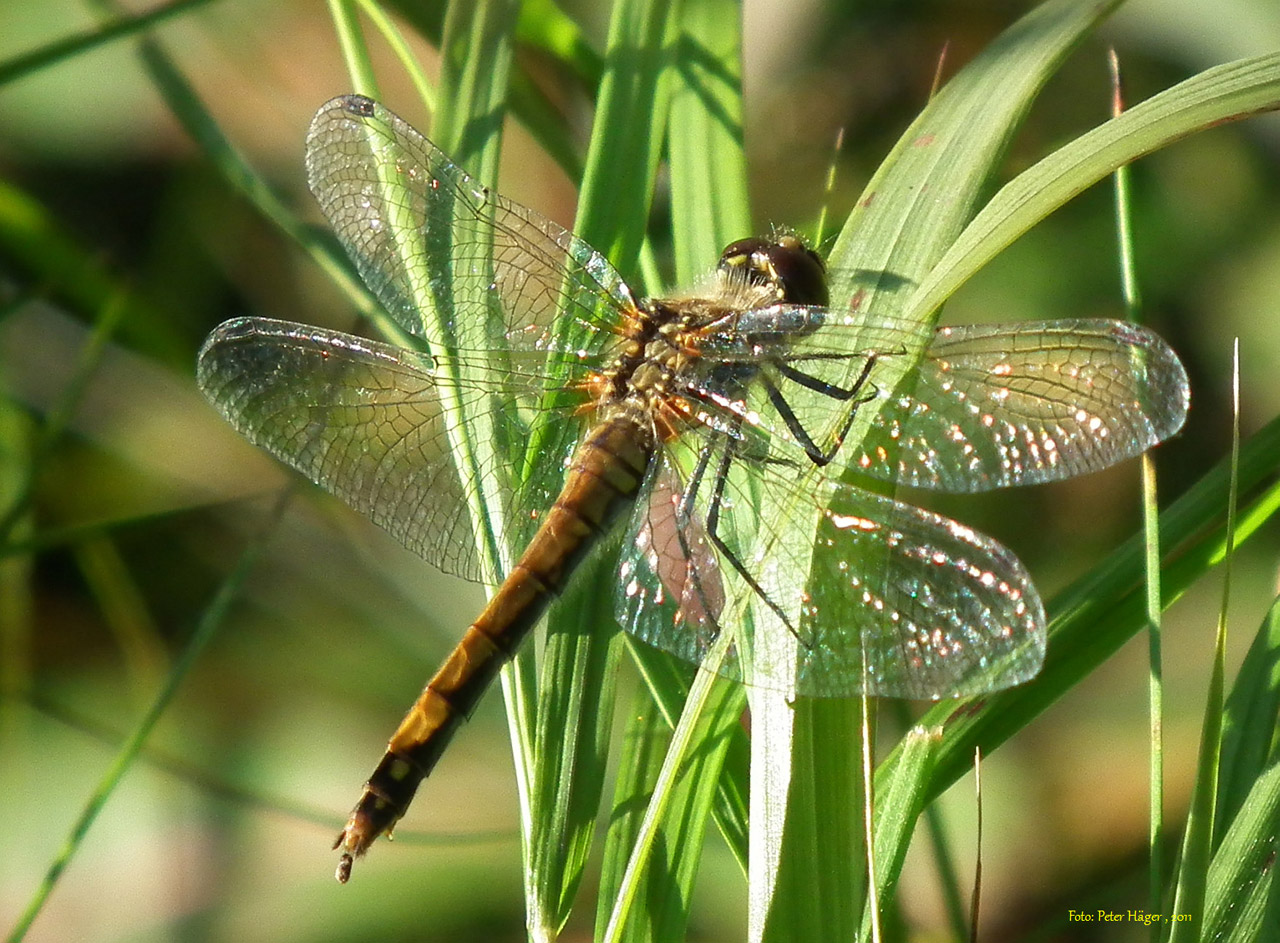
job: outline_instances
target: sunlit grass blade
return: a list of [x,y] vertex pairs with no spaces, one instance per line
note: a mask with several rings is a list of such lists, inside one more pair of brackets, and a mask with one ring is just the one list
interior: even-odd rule
[[[736,724],[727,731],[728,744],[717,786],[717,800],[712,810],[717,826],[744,874],[747,870],[748,848],[749,738],[740,724]],[[683,708],[691,682],[691,670],[668,654],[628,638],[628,648],[669,728],[674,728]],[[741,718],[746,708],[746,695],[742,685],[731,689],[737,694],[719,709],[736,718]]]
[[[705,669],[697,673],[665,749],[646,760],[644,756],[624,757],[618,772],[613,818],[606,850],[609,865],[604,869],[597,918],[597,939],[608,942],[678,939],[684,935],[707,822],[717,795],[721,769],[741,715],[742,695],[712,672],[724,656],[731,638],[723,635],[707,658]],[[666,726],[660,705],[649,699],[638,732]]]
[[[1274,746],[1280,715],[1280,622],[1280,602],[1276,602],[1263,621],[1227,698],[1218,771],[1216,806],[1213,817],[1215,847],[1205,883],[1202,939],[1248,941],[1265,938],[1265,927],[1274,927],[1280,915],[1280,887],[1275,878],[1275,857],[1280,848],[1280,767],[1275,764]],[[1187,919],[1175,912],[1174,920]]]
[[[609,625],[612,615],[611,594],[598,592],[580,595],[576,608],[553,607],[548,619],[547,641],[541,658],[533,755],[523,758],[532,770],[531,812],[527,879],[539,909],[530,912],[535,937],[554,939],[568,917],[588,859],[604,788],[621,640]],[[613,570],[603,564],[612,555],[603,552],[583,566],[603,581]]]
[[[921,284],[934,279],[933,270],[977,210],[986,187],[1035,96],[1081,37],[1117,6],[1116,0],[1049,0],[1016,22],[943,86],[904,133],[865,188],[829,255],[833,302],[856,297],[861,310],[892,315],[898,313],[925,321],[938,305],[915,305],[913,294]],[[946,194],[946,199],[923,199],[924,193]],[[921,329],[921,345],[928,337],[926,326]]]
[[1233,821],[1263,772],[1277,759],[1274,748],[1280,705],[1280,599],[1271,606],[1245,657],[1226,702],[1217,804],[1215,815],[1216,845]]
[[1224,717],[1224,702],[1228,613],[1231,600],[1231,578],[1236,546],[1236,532],[1240,430],[1239,340],[1234,347],[1233,378],[1231,476],[1227,500],[1222,593],[1201,733],[1196,774],[1179,861],[1172,914],[1190,914],[1190,920],[1174,922],[1168,938],[1172,941],[1194,941],[1202,939],[1205,897],[1215,827],[1214,816],[1217,800]]
[[[867,312],[869,319],[905,314],[918,320],[917,351],[932,338],[932,310],[903,311],[912,290],[923,281],[971,217],[1016,128],[1037,93],[1079,38],[1115,6],[1114,2],[1081,3],[1053,0],[1024,17],[957,74],[924,108],[877,171],[845,225],[828,259],[833,307]],[[801,908],[828,912],[804,894],[804,887],[822,887],[826,873],[803,880],[798,876],[812,867],[815,832],[780,845],[791,823],[791,810],[773,794],[788,795],[790,775],[769,765],[753,764],[752,827],[783,852],[753,854],[751,932],[767,939],[843,939],[856,930],[863,911],[857,884],[837,888],[841,901],[849,901],[850,923],[830,919],[824,927],[786,919]],[[847,704],[822,707],[827,729],[820,755],[796,754],[790,758],[794,771],[826,767],[825,777],[812,793],[832,806],[823,812],[833,816],[838,830],[849,825],[849,809],[861,808],[858,765],[835,763],[834,754],[856,754],[860,725],[857,707]],[[798,722],[807,716],[802,710],[768,709],[768,701],[753,705],[753,734],[783,745],[793,724],[796,743],[811,742]],[[904,380],[915,360],[907,350],[876,381],[892,388]],[[873,415],[869,409],[858,412],[848,438],[856,440]],[[891,865],[902,860],[902,849],[891,842],[876,852]],[[891,869],[876,877],[892,887],[897,874]],[[865,567],[884,566],[883,560],[849,561]],[[947,199],[921,199],[926,194],[947,194]],[[839,884],[849,885],[854,875],[848,872]],[[791,901],[776,896],[791,888]],[[898,834],[898,841],[908,842],[910,833]],[[798,869],[796,878],[787,877],[790,868]]]
[[[633,697],[625,730],[619,740],[619,762],[615,771],[613,797],[603,848],[600,889],[597,896],[595,940],[603,940],[613,913],[619,905],[618,893],[625,876],[638,831],[669,746],[671,725],[656,702],[647,690],[638,690]],[[634,896],[646,902],[655,897],[647,888],[651,885],[663,895],[656,904],[660,910],[681,898],[677,888],[645,873]],[[637,919],[618,932],[615,938],[625,940],[644,939],[644,930],[636,927]],[[650,913],[651,907],[643,905],[637,909],[640,916],[651,924],[658,922]],[[670,909],[660,915],[663,923],[670,919]]]
[[1280,763],[1260,772],[1226,831],[1208,869],[1204,902],[1203,923],[1174,911],[1175,929],[1187,924],[1194,930],[1195,939],[1245,943],[1267,939],[1280,923],[1280,884],[1276,877],[1276,862],[1280,847]]
[[610,25],[608,62],[601,85],[574,230],[585,241],[601,250],[624,276],[633,273],[646,225],[671,97],[670,65],[676,27],[672,5],[654,0],[621,0],[614,8]]
[[1198,131],[1280,107],[1280,54],[1271,54],[1214,67],[1137,104],[1051,154],[1007,183],[966,227],[914,291],[905,309],[910,316],[932,312],[969,278],[1017,238],[1059,206],[1125,164]]
[[428,109],[434,113],[437,107],[437,94],[434,85],[428,78],[398,27],[376,0],[357,0],[360,8],[372,21],[394,53],[401,67],[410,78],[417,93]]
[[[1145,547],[1144,565],[1146,616],[1148,627],[1149,800],[1148,833],[1148,911],[1156,914],[1162,907],[1162,870],[1164,842],[1163,705],[1162,624],[1160,598],[1160,547],[1155,465],[1150,452],[1141,457],[1142,523]],[[1121,165],[1113,175],[1120,284],[1127,319],[1142,322],[1142,304],[1135,264],[1129,165]],[[1112,84],[1112,117],[1118,117],[1125,107],[1118,55],[1113,48],[1107,57]],[[1152,925],[1152,940],[1158,939],[1159,928]]]
[[352,88],[355,92],[377,100],[382,99],[367,46],[356,13],[354,0],[329,0],[328,5],[347,71],[352,80]]
[[[752,736],[774,736],[791,749],[786,756],[778,746],[766,751],[753,748],[751,830],[749,937],[763,939],[850,939],[862,914],[866,865],[859,756],[860,733],[858,703],[855,699],[802,699],[791,705],[777,692],[765,692],[767,698],[752,695]],[[789,710],[795,711],[789,738],[779,736],[781,714]],[[819,873],[818,862],[831,868]]]
[[740,6],[733,0],[688,0],[681,8],[681,44],[690,50],[681,54],[667,135],[671,181],[672,217],[676,285],[689,286],[713,267],[722,246],[751,234],[751,216],[748,202],[746,159],[743,144],[743,114],[741,76]]
[[602,57],[597,53],[577,22],[564,12],[554,0],[527,0],[522,4],[518,33],[519,41],[541,50],[572,71],[586,88],[595,89],[599,86],[605,67]]
[[[891,900],[918,820],[929,800],[920,786],[927,781],[943,734],[940,728],[913,727],[903,738],[900,759],[886,790],[876,795],[875,807],[875,857],[877,896],[882,903]],[[875,916],[868,906],[862,916],[862,939],[870,939],[870,922]]]
[[[684,4],[681,9],[679,61],[670,79],[675,83],[666,136],[671,160],[672,221],[678,284],[689,284],[713,264],[718,247],[749,232],[744,154],[742,150],[739,17],[735,4],[715,1]],[[667,764],[696,763],[696,772],[684,772],[672,795],[652,797],[666,811],[648,826],[663,830],[659,863],[648,864],[648,850],[630,845],[639,832],[639,812],[631,829],[618,822],[608,835],[597,930],[629,938],[648,932],[664,938],[687,917],[687,899],[700,856],[706,821],[713,809],[740,861],[745,862],[745,763],[729,766],[733,771],[721,777],[727,749],[740,758],[746,751],[737,723],[745,698],[721,691],[709,718],[702,719],[692,739],[676,737]],[[685,685],[665,655],[631,645],[668,723],[691,723]],[[620,912],[630,901],[613,901],[614,891],[625,883],[646,888],[651,880],[676,882],[673,899],[663,918],[647,909],[628,920]],[[636,766],[628,777],[621,770],[617,794],[648,795],[651,784],[643,778],[644,769]],[[653,290],[660,287],[648,273],[645,280]],[[654,889],[638,893],[650,899]]]

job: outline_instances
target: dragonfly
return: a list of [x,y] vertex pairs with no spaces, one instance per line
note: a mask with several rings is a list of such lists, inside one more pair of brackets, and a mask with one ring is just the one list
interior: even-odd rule
[[202,391],[236,430],[364,514],[438,569],[497,588],[399,725],[336,842],[342,883],[379,834],[389,833],[465,718],[603,534],[623,529],[612,592],[617,623],[640,640],[727,676],[800,696],[889,696],[929,700],[983,693],[1027,681],[1041,668],[1047,639],[1044,608],[1029,575],[1014,554],[989,536],[868,485],[965,492],[1052,481],[1095,471],[1140,453],[1180,429],[1190,403],[1186,371],[1166,342],[1144,327],[1108,319],[940,327],[922,351],[915,324],[831,305],[823,260],[796,235],[743,239],[728,246],[706,282],[686,295],[638,298],[604,255],[563,227],[480,184],[405,121],[369,98],[348,94],[322,106],[307,132],[306,164],[310,188],[360,275],[410,343],[396,345],[302,324],[244,316],[218,325],[200,350],[197,374]]

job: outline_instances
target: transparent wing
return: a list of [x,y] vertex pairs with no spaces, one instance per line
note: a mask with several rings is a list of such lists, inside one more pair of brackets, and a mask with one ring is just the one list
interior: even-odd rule
[[[703,349],[707,359],[722,366],[695,376],[685,394],[707,404],[707,427],[734,435],[755,428],[784,447],[822,456],[887,481],[954,492],[969,492],[1062,479],[1102,469],[1138,454],[1176,432],[1185,421],[1190,389],[1182,363],[1162,339],[1140,326],[1108,320],[1067,320],[999,326],[979,325],[942,328],[903,382],[895,383],[914,340],[913,326],[881,320],[872,325],[822,309],[780,305],[745,313],[727,330],[708,336]],[[750,378],[739,393],[724,384],[734,368]]]
[[839,440],[860,407],[889,384],[883,379],[906,354],[907,327],[873,328],[819,307],[779,304],[727,314],[710,328],[696,332],[688,344],[698,352],[684,371],[669,380],[673,396],[689,407],[685,410],[693,435],[733,438],[740,453],[779,451],[778,460],[805,462],[805,455],[835,457]]
[[[496,459],[479,467],[480,482],[461,482],[451,453],[450,431],[439,401],[441,384],[429,357],[354,336],[298,324],[255,318],[240,318],[221,324],[207,339],[198,357],[197,380],[204,393],[236,430],[389,531],[400,542],[443,571],[474,580],[480,579],[468,499],[476,487],[506,497],[505,520],[529,523],[554,500],[554,494],[533,488],[516,489],[509,465]],[[462,411],[494,409],[494,399],[529,392],[519,375],[508,375],[509,388],[500,388],[496,372],[493,388],[458,388],[456,397]],[[509,420],[503,436],[519,442],[524,433]],[[547,458],[551,466],[563,467],[563,456]],[[495,422],[511,414],[495,410]],[[560,421],[577,423],[567,412]]]
[[877,392],[886,400],[876,414],[870,432],[844,461],[880,479],[951,492],[966,492],[1051,481],[1097,471],[1142,452],[1181,429],[1189,404],[1189,383],[1181,361],[1161,338],[1144,328],[1123,322],[1102,320],[1063,320],[1003,326],[942,327],[905,389]]
[[[810,696],[872,695],[930,699],[991,691],[1025,681],[1040,671],[1045,646],[1045,617],[1039,597],[1020,561],[996,541],[945,517],[798,468],[757,467],[740,479],[736,470],[718,486],[718,461],[695,462],[695,472],[674,495],[638,504],[624,542],[616,609],[620,624],[639,638],[690,661],[701,661],[725,625],[742,634],[721,673],[753,683]],[[681,462],[669,451],[654,483],[676,480]]]
[[720,571],[719,554],[709,539],[701,507],[684,507],[686,492],[677,468],[664,458],[652,464],[633,511],[621,552],[615,610],[620,624],[641,639],[696,664],[702,660],[716,640],[725,603],[724,579]]
[[[431,342],[433,353],[451,345],[462,324],[484,324],[484,342],[505,341],[527,349],[594,350],[613,337],[604,327],[615,325],[635,306],[629,290],[611,264],[586,243],[548,219],[476,183],[433,144],[396,115],[368,98],[349,94],[326,103],[314,117],[306,140],[306,163],[310,187],[365,282],[401,327]],[[566,321],[555,321],[565,311]]]

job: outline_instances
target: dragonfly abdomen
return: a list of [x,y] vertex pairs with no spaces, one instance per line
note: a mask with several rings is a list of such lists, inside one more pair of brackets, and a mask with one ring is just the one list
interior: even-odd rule
[[506,660],[511,657],[586,553],[640,488],[653,450],[652,436],[628,416],[621,415],[598,424],[578,448],[561,492],[520,557],[473,624],[430,681],[391,738],[386,753],[364,786],[364,791],[333,847],[343,849],[336,876],[343,883],[349,878],[352,864],[382,832],[390,830],[407,809],[420,783],[429,774],[461,723],[470,715]]

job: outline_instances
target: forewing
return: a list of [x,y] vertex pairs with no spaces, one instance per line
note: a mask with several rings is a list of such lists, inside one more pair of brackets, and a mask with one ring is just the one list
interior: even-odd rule
[[[624,546],[618,612],[623,627],[644,640],[687,660],[699,662],[726,626],[739,635],[720,672],[758,685],[808,696],[872,695],[930,699],[992,691],[1028,680],[1041,669],[1045,642],[1044,609],[1026,571],[1014,555],[994,540],[945,517],[828,478],[810,468],[737,462],[719,489],[714,455],[701,476],[688,476],[680,492],[638,506]],[[655,480],[653,494],[676,488],[667,472]],[[680,540],[669,538],[672,520],[681,522]],[[688,507],[674,516],[665,508]]]
[[[451,431],[439,401],[440,385],[429,357],[354,336],[293,323],[243,317],[221,324],[207,339],[199,355],[197,374],[199,387],[235,429],[390,532],[401,543],[443,571],[474,580],[480,579],[469,498],[477,487],[505,497],[507,520],[527,521],[553,499],[546,494],[514,489],[508,466],[498,460],[479,467],[480,482],[462,484],[451,451]],[[516,389],[459,387],[455,393],[463,412],[491,408],[492,398],[516,393]],[[522,432],[507,428],[503,435],[517,439]]]
[[[704,345],[707,359],[733,368],[699,374],[692,395],[707,403],[705,425],[735,435],[755,429],[768,434],[772,448],[796,461],[801,452],[816,453],[885,481],[963,493],[1056,480],[1099,470],[1136,455],[1178,431],[1185,419],[1190,390],[1182,362],[1161,338],[1143,327],[1109,320],[1065,320],[1000,326],[978,325],[940,328],[917,365],[906,364],[913,342],[912,326],[799,306],[777,305],[743,313],[728,330],[710,334]],[[737,374],[753,376],[744,393],[724,389],[723,379]]]
[[1099,470],[1140,453],[1181,429],[1189,403],[1189,384],[1181,361],[1161,338],[1141,326],[1109,320],[1062,320],[1006,326],[975,325],[940,329],[913,377],[896,391],[882,391],[870,432],[852,449],[845,462],[883,480],[954,492],[968,492],[1058,480]]
[[452,348],[464,323],[483,324],[486,344],[502,342],[553,353],[590,353],[611,338],[606,328],[616,325],[633,304],[629,291],[614,268],[594,249],[552,221],[480,185],[405,121],[372,100],[351,94],[330,101],[315,114],[306,139],[306,162],[310,187],[361,276],[401,327],[429,341],[433,354]]

